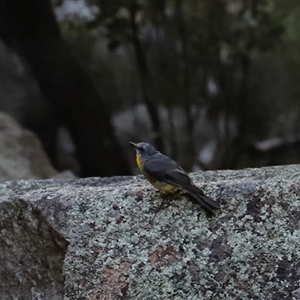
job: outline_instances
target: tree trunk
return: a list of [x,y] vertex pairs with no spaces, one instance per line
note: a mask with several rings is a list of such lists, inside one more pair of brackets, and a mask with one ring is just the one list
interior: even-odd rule
[[32,0],[22,1],[0,0],[1,6],[0,17],[4,32],[14,39],[23,55],[27,59],[43,93],[56,110],[62,123],[68,128],[76,145],[78,158],[81,166],[82,176],[105,176],[126,174],[130,173],[129,167],[114,133],[110,120],[110,113],[91,82],[80,67],[62,38],[51,8],[50,0]]
[[178,35],[181,46],[182,75],[182,80],[184,95],[184,107],[183,105],[186,121],[186,130],[187,140],[186,155],[189,159],[185,163],[185,168],[189,170],[191,169],[195,162],[196,155],[196,151],[194,145],[194,131],[195,123],[192,111],[192,97],[190,89],[190,79],[189,61],[187,47],[187,33],[185,29],[184,19],[182,7],[182,0],[176,0],[176,12],[178,27]]
[[157,106],[153,101],[150,96],[150,91],[149,82],[150,82],[148,66],[147,67],[146,57],[140,41],[138,37],[138,28],[135,19],[137,8],[137,3],[133,0],[130,8],[130,12],[131,16],[130,25],[132,32],[132,40],[135,52],[137,63],[141,78],[141,85],[145,103],[151,120],[154,133],[154,137],[153,140],[156,147],[162,152],[164,148],[160,121]]

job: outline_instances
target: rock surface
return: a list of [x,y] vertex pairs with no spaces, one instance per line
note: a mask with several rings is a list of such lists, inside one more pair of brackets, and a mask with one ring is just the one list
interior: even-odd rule
[[194,180],[209,195],[222,203],[222,209],[210,218],[196,205],[180,194],[170,201],[170,206],[155,214],[151,209],[157,207],[161,201],[160,196],[140,177],[89,178],[69,181],[41,180],[7,182],[0,185],[0,299],[91,299],[227,299],[300,299],[300,228],[299,224],[300,198],[300,165],[199,173],[193,175]]
[[39,179],[50,178],[56,175],[57,173],[51,165],[49,160],[36,136],[31,132],[20,127],[14,119],[7,115],[0,112],[0,181],[2,182],[7,180],[22,179]]
[[52,166],[39,140],[35,134],[30,131],[23,128],[17,123],[15,119],[4,113],[0,112],[0,182],[11,180],[24,179],[46,179],[50,178],[61,179],[75,179],[76,177],[72,172],[68,170],[58,173]]

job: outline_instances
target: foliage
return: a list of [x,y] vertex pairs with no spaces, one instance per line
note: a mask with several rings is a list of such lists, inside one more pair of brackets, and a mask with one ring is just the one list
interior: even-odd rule
[[[166,145],[180,148],[178,159],[190,168],[197,163],[206,168],[235,168],[266,163],[252,155],[251,148],[257,141],[279,135],[292,134],[300,129],[298,124],[299,110],[296,105],[299,94],[298,84],[299,70],[292,63],[300,64],[299,46],[300,6],[297,2],[265,1],[256,0],[246,1],[236,1],[142,0],[115,1],[107,0],[90,1],[87,5],[99,8],[98,12],[93,19],[79,24],[75,19],[76,26],[65,25],[71,20],[60,22],[65,35],[82,46],[87,53],[85,60],[95,73],[95,63],[106,61],[105,72],[110,73],[118,95],[110,95],[110,102],[119,103],[113,107],[130,107],[137,103],[145,102],[150,114],[152,103],[158,108],[162,120],[162,106],[167,109],[169,118],[163,117],[163,124],[154,135],[163,136]],[[215,140],[214,158],[209,162],[198,160],[203,144],[208,143]],[[141,62],[135,50],[136,42],[140,42],[145,62]],[[92,50],[105,43],[108,50],[96,55]],[[180,120],[174,118],[174,110],[179,107],[183,113]],[[82,35],[89,36],[91,43],[82,43]],[[190,162],[186,162],[187,148],[190,152]],[[98,74],[98,82],[102,81],[105,76]],[[144,139],[152,139],[150,135]],[[136,24],[137,32],[133,31]]]

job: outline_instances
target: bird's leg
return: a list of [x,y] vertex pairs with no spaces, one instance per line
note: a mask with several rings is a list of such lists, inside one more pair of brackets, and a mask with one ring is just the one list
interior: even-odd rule
[[170,194],[168,194],[160,193],[161,198],[163,199],[161,203],[158,207],[154,208],[152,208],[152,211],[156,213],[156,214],[161,210],[166,208],[170,206],[170,203],[165,205],[164,207],[164,203],[166,199],[169,200],[170,200]]
[[[155,219],[157,214],[159,211],[168,207],[172,204],[170,204],[170,200],[174,199],[172,198],[174,197],[170,197],[174,195],[174,193],[172,194],[160,193],[161,199],[162,197],[162,201],[161,203],[157,208],[153,208],[151,209],[154,213],[154,217],[152,218],[151,223],[153,223]],[[168,204],[164,206],[163,203],[164,205],[165,200],[169,200],[169,203]]]
[[164,203],[166,198],[164,197],[161,203],[158,207],[150,209],[156,214],[161,210],[168,207],[170,205],[163,206]]
[[163,209],[167,208],[170,204],[163,206],[164,203],[167,198],[165,194],[164,197],[161,198],[163,199],[161,203],[157,208],[153,208],[151,209],[154,214],[153,218],[151,219],[151,223],[153,224],[158,212]]

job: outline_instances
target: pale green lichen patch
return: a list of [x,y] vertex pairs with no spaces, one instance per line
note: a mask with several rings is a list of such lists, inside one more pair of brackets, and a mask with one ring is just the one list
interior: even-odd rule
[[300,293],[300,259],[299,255],[300,235],[299,221],[300,201],[300,166],[287,166],[271,168],[208,172],[193,176],[195,183],[204,189],[207,194],[222,203],[222,208],[213,216],[208,217],[197,204],[193,203],[183,194],[175,195],[170,202],[170,206],[156,213],[151,210],[158,207],[162,200],[158,193],[140,177],[124,177],[108,179],[84,179],[61,183],[53,181],[39,182],[31,190],[26,182],[19,184],[17,188],[27,185],[24,197],[42,212],[54,229],[62,234],[70,242],[64,262],[65,290],[65,299],[103,299],[107,296],[116,299],[244,299],[296,299]]

